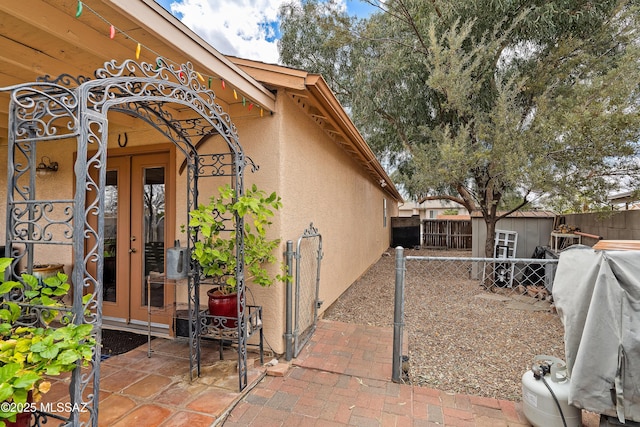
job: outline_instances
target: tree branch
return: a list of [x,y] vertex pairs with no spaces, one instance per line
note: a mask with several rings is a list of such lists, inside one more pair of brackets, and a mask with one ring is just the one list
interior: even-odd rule
[[506,217],[515,212],[520,210],[522,208],[530,203],[527,199],[528,194],[529,196],[529,191],[523,198],[522,202],[518,205],[510,210],[496,217],[496,222],[501,219]]
[[376,113],[380,114],[384,119],[395,127],[397,133],[399,138],[402,143],[402,145],[408,152],[413,154],[413,148],[410,143],[408,138],[398,125],[396,118],[389,114],[385,110],[379,109],[375,109]]
[[471,194],[462,185],[457,186],[457,190],[461,197],[458,197],[450,195],[444,195],[444,194],[432,196],[427,196],[421,197],[418,201],[418,203],[422,203],[429,200],[446,200],[454,202],[461,205],[465,207],[470,214],[476,210]]

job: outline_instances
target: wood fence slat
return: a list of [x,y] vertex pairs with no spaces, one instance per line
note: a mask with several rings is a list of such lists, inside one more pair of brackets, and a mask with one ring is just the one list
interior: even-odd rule
[[470,220],[448,220],[428,219],[423,221],[423,245],[426,247],[452,249],[471,249],[472,243],[472,226]]

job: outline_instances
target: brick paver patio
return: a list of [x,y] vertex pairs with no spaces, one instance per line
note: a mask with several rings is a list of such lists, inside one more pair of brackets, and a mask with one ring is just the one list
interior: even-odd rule
[[[256,367],[249,370],[249,388],[238,394],[235,367],[236,350],[225,350],[225,362],[218,361],[217,344],[204,342],[202,356],[202,376],[190,382],[188,378],[188,344],[183,340],[155,339],[153,343],[154,354],[148,358],[146,345],[125,354],[109,358],[101,363],[99,426],[175,427],[184,426],[194,427],[223,425],[227,427],[246,426],[446,426],[502,427],[529,426],[523,415],[521,403],[476,396],[448,393],[432,389],[391,382],[392,329],[321,320],[313,337],[287,370],[273,369],[275,376],[265,375],[265,367]],[[47,402],[62,402],[68,399],[68,376],[55,381],[51,391],[44,396]],[[598,427],[598,415],[583,413],[583,426]],[[277,367],[288,366],[281,362]],[[250,359],[258,356],[250,353]]]

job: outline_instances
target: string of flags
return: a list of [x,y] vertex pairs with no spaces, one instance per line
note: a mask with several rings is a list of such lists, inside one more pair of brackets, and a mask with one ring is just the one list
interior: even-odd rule
[[[131,40],[136,44],[134,53],[137,61],[140,58],[143,48],[153,53],[156,57],[161,58],[166,62],[176,66],[178,69],[182,65],[172,60],[168,60],[161,55],[132,37],[124,31],[118,28],[84,2],[78,0],[76,10],[75,17],[80,18],[86,9],[106,23],[108,26],[108,35],[111,40],[115,39],[118,33],[124,35],[127,39]],[[217,76],[204,75],[197,71],[195,71],[196,76],[203,85],[206,82],[208,89],[211,89],[213,80],[219,80],[223,90],[226,90],[227,86],[225,80]],[[242,96],[242,105],[250,111],[255,107],[260,109],[260,116],[263,117],[264,113],[264,109],[260,106],[253,103],[244,96]],[[233,96],[236,101],[240,98],[235,88],[233,88]],[[184,72],[180,68],[178,76],[181,80],[184,79]],[[161,61],[158,59],[157,68],[161,67]]]

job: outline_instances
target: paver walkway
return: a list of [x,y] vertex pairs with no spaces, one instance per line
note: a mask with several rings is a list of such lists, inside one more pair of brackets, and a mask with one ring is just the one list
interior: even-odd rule
[[496,399],[447,393],[432,389],[400,384],[391,382],[392,329],[320,320],[315,336],[294,362],[289,372],[283,377],[267,376],[236,405],[224,423],[224,427],[249,426],[340,426],[344,425],[373,426],[529,426],[522,413],[520,404]]
[[[101,363],[99,426],[173,427],[244,426],[471,426],[479,427],[529,426],[523,415],[520,403],[489,398],[448,393],[428,388],[393,383],[391,379],[392,329],[321,320],[311,340],[287,370],[275,370],[281,376],[264,376],[264,367],[249,369],[249,387],[241,393],[237,392],[237,374],[235,370],[235,350],[225,350],[225,362],[219,363],[217,347],[212,343],[203,343],[202,376],[190,383],[188,379],[188,344],[183,340],[154,339],[152,358],[147,357],[146,345],[125,354],[112,357]],[[44,396],[46,402],[62,402],[68,399],[69,378],[65,376],[55,381],[51,391]],[[598,427],[598,415],[583,413],[583,426]],[[276,368],[287,367],[281,362]]]

